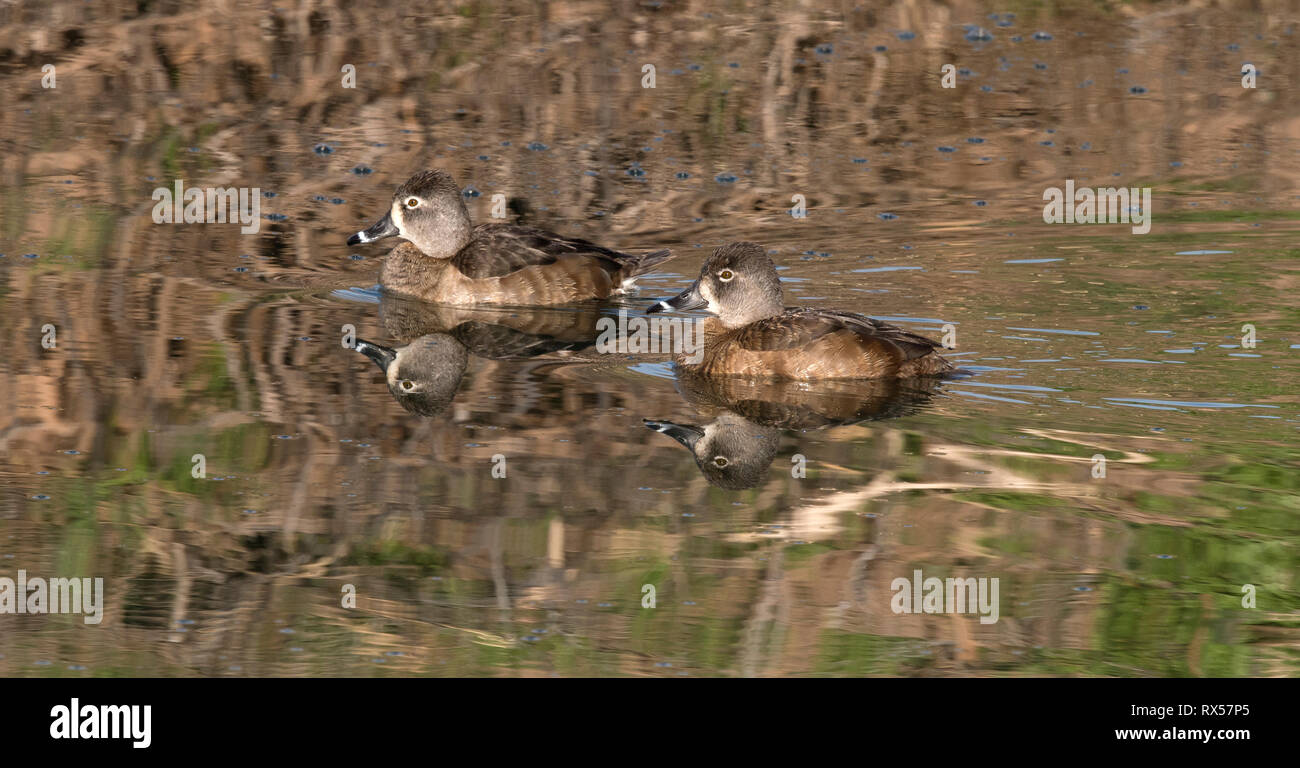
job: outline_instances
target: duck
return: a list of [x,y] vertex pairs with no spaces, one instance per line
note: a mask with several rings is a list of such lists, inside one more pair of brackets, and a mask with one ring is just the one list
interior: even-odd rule
[[801,380],[903,378],[945,375],[955,367],[937,352],[942,345],[928,338],[860,314],[839,310],[784,306],[780,280],[772,260],[761,246],[750,241],[730,242],[716,249],[704,262],[699,278],[677,296],[657,302],[647,309],[647,315],[668,310],[706,309],[714,316],[705,320],[702,337],[703,350],[675,356],[678,367],[695,375],[788,379]]
[[392,236],[406,240],[388,253],[379,279],[382,290],[435,303],[462,305],[474,304],[551,305],[606,298],[630,290],[636,278],[673,256],[668,248],[634,255],[536,228],[502,223],[474,225],[455,179],[445,171],[434,169],[417,173],[396,189],[388,211],[373,225],[348,237],[348,245],[371,243]]

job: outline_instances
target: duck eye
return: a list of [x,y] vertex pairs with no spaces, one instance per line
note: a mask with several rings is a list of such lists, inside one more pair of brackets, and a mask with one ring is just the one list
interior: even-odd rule
[[419,204],[419,198],[411,197],[406,200],[406,206],[409,208],[416,208]]
[[414,389],[414,383],[410,380],[402,380],[401,385],[402,389],[408,391]]
[[713,462],[716,466],[720,468],[724,468],[729,465],[729,460],[725,457],[721,456],[717,456],[713,458]]
[[718,273],[720,280],[724,282],[729,282],[734,278],[734,274],[730,269],[725,269]]

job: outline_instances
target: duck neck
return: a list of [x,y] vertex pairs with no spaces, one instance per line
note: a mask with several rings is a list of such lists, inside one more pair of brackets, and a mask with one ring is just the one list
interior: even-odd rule
[[729,329],[733,329],[749,325],[755,322],[782,314],[784,309],[779,295],[775,297],[766,296],[742,303],[719,317],[720,324]]
[[415,245],[423,255],[437,259],[448,259],[456,255],[472,239],[473,225],[468,212],[461,200],[457,198],[454,205],[435,210],[426,220],[420,222],[418,232],[410,232],[404,222],[403,235]]

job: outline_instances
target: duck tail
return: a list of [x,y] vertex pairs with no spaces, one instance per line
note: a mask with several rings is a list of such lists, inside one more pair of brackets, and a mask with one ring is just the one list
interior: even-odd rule
[[920,376],[941,376],[953,372],[956,368],[953,363],[936,352],[932,352],[905,362],[900,366],[898,374],[899,378],[908,378]]
[[672,258],[673,254],[668,248],[637,255],[627,255],[622,261],[622,267],[620,271],[622,289],[625,290],[632,286],[635,279],[639,276],[647,273],[655,266]]

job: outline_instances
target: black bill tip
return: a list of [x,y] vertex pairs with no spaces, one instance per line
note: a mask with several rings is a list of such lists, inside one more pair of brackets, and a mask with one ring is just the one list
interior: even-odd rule
[[370,227],[354,234],[346,240],[348,245],[353,245],[371,242],[400,234],[399,228],[393,223],[391,211]]
[[389,366],[395,360],[397,355],[396,350],[366,341],[358,339],[355,345],[355,350],[365,355],[377,364],[381,370],[386,372]]
[[704,430],[698,427],[660,420],[643,419],[643,424],[648,428],[660,433],[667,435],[689,450],[693,450],[694,444],[704,436]]

